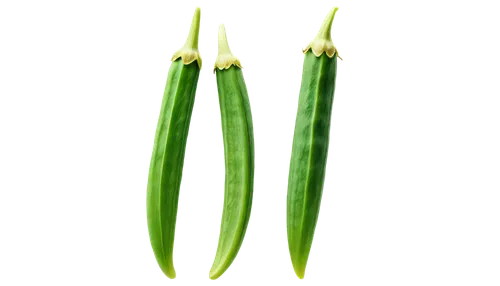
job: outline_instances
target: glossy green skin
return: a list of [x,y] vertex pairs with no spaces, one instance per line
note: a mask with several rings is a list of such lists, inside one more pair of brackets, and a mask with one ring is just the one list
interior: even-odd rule
[[298,277],[303,279],[319,212],[326,167],[331,114],[335,85],[337,57],[336,53],[331,59],[324,53],[318,58],[309,50],[305,55],[297,116],[296,120],[289,174],[287,204],[287,228],[289,251],[294,269]]
[[227,70],[216,70],[217,81],[223,133],[225,161],[225,189],[223,213],[219,241],[216,256],[210,274],[210,279],[217,279],[225,272],[235,258],[242,243],[249,220],[251,209],[253,189],[254,165],[254,149],[253,126],[249,100],[241,69],[233,65]]
[[169,71],[156,132],[149,173],[147,193],[147,212],[148,226],[151,244],[158,264],[167,277],[172,278],[176,276],[173,264],[173,249],[178,200],[186,143],[198,79],[200,70],[196,62],[187,65],[183,64],[182,60],[178,59],[172,63]]

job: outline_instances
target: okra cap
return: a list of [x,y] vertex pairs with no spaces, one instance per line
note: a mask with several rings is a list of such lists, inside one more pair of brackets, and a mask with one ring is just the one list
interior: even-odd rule
[[196,60],[200,70],[202,65],[202,60],[198,48],[198,42],[200,23],[200,9],[198,6],[195,11],[187,40],[182,48],[175,52],[171,60],[174,61],[181,58],[184,64],[187,65],[195,61]]
[[241,64],[238,58],[237,58],[232,54],[228,44],[224,24],[219,25],[218,40],[218,56],[217,56],[214,68],[214,74],[217,68],[220,70],[229,69],[233,65],[238,66],[236,67],[242,68]]
[[303,51],[305,54],[310,48],[316,57],[318,57],[324,52],[326,53],[329,58],[332,58],[336,54],[341,60],[342,58],[338,55],[338,51],[334,45],[331,36],[331,29],[332,23],[338,7],[334,7],[327,15],[323,22],[321,27],[317,35],[307,46]]

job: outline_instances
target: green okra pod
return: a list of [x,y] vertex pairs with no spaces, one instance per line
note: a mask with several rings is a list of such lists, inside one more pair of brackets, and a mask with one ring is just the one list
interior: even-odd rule
[[312,243],[320,206],[326,166],[331,115],[335,86],[338,53],[331,39],[331,27],[334,16],[338,8],[334,7],[328,14],[317,36],[307,47],[304,51],[305,55],[299,101],[294,133],[288,183],[287,204],[287,229],[289,250],[294,270],[296,274],[301,280],[304,276],[306,266]]
[[225,164],[225,187],[223,212],[218,246],[215,259],[209,275],[210,279],[217,279],[227,270],[235,258],[243,241],[250,215],[252,201],[254,169],[254,149],[253,126],[249,100],[239,60],[232,55],[227,42],[224,25],[219,27],[219,51],[214,70],[216,74],[221,116],[224,146]]
[[147,215],[149,235],[154,254],[159,265],[166,276],[174,279],[176,275],[173,264],[173,251],[178,199],[183,166],[186,143],[201,64],[201,59],[198,49],[198,39],[200,20],[200,11],[198,7],[194,14],[188,38],[185,44],[181,49],[174,53],[169,71],[155,136],[153,149],[149,172],[147,191]]

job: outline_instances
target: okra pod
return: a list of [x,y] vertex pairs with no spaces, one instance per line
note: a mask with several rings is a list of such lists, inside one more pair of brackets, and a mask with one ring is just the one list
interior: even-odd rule
[[327,16],[317,36],[307,47],[304,51],[305,55],[299,101],[294,133],[288,183],[287,204],[287,229],[289,250],[294,270],[296,274],[301,280],[304,276],[306,266],[312,243],[320,206],[326,166],[331,116],[335,85],[338,53],[331,39],[331,27],[334,16],[338,8],[334,7]]
[[171,66],[169,70],[159,118],[157,126],[149,172],[147,191],[147,213],[148,227],[151,245],[158,264],[166,276],[173,279],[176,275],[173,264],[173,250],[178,200],[187,138],[201,64],[201,59],[198,49],[198,39],[200,19],[200,10],[198,7],[194,14],[189,34],[185,44],[181,49],[174,53]]
[[216,74],[221,116],[223,136],[225,161],[225,185],[224,202],[219,241],[215,259],[209,274],[210,279],[217,279],[226,271],[236,257],[244,238],[250,215],[252,201],[254,169],[254,150],[253,127],[249,100],[239,60],[231,53],[227,41],[224,25],[220,25],[219,32],[219,51],[214,70]]

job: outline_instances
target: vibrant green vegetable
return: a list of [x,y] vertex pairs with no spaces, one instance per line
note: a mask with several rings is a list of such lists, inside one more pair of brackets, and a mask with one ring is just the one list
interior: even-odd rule
[[215,66],[221,114],[226,169],[224,203],[219,241],[216,256],[209,275],[210,279],[217,279],[226,271],[236,257],[243,240],[250,216],[253,190],[254,164],[254,150],[253,127],[249,100],[239,60],[232,55],[227,42],[224,25],[219,27],[219,51]]
[[318,216],[324,180],[328,148],[331,113],[334,93],[338,53],[331,39],[331,27],[334,16],[338,8],[334,7],[327,16],[317,36],[304,51],[305,55],[302,80],[299,98],[298,110],[296,119],[289,174],[287,202],[287,229],[289,250],[293,266],[296,274],[301,280],[304,276]]
[[147,212],[148,226],[151,244],[158,264],[166,276],[173,279],[176,275],[173,264],[173,248],[178,199],[182,173],[185,149],[197,83],[201,66],[201,59],[198,49],[198,40],[200,16],[200,11],[198,7],[194,14],[190,31],[185,45],[173,55],[169,71],[156,132],[150,166],[147,191]]

